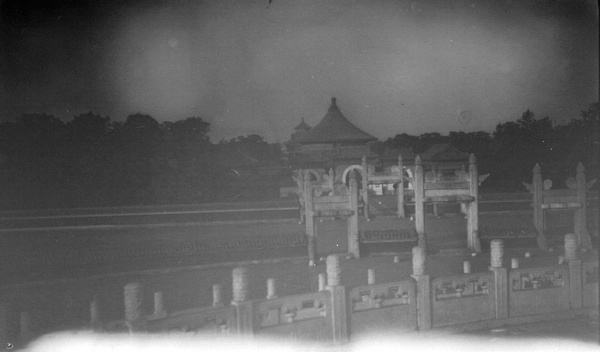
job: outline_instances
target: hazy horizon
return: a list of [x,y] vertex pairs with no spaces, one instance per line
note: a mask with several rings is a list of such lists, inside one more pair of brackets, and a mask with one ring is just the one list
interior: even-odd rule
[[[598,98],[598,5],[590,1],[381,1],[311,0],[201,1],[156,0],[150,3],[142,1],[111,1],[106,3],[70,5],[4,1],[0,8],[4,26],[1,32],[2,56],[0,67],[0,120],[11,120],[25,112],[45,112],[66,120],[89,111],[120,121],[135,113],[147,114],[162,122],[198,116],[211,123],[211,141],[256,133],[272,142],[286,142],[302,117],[312,127],[322,119],[334,95],[344,116],[366,132],[382,140],[403,133],[492,131],[496,124],[517,119],[529,108],[539,117],[549,117],[558,122],[575,118]],[[467,123],[459,121],[458,115],[467,110],[473,118]]]

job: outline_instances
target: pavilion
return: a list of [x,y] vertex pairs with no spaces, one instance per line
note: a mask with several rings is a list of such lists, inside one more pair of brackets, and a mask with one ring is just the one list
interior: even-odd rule
[[340,110],[337,104],[336,98],[332,98],[330,107],[325,115],[318,124],[311,128],[303,120],[295,129],[291,139],[285,145],[289,153],[292,169],[320,169],[325,170],[334,169],[336,175],[340,175],[350,165],[360,165],[363,155],[373,159],[378,156],[371,151],[370,143],[376,141],[375,137],[357,127],[346,118]]

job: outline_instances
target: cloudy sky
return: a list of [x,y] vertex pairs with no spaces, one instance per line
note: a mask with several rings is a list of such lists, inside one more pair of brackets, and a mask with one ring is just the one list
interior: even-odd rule
[[[199,116],[210,122],[212,141],[253,133],[263,135],[270,141],[285,142],[301,119],[314,126],[325,114],[333,95],[347,118],[367,132],[382,139],[401,133],[417,134],[435,132],[493,130],[497,123],[517,119],[528,107],[539,117],[549,116],[558,121],[579,117],[579,112],[598,99],[598,10],[595,0],[528,0],[520,1],[480,0],[271,0],[230,0],[64,1],[0,1],[0,120],[11,120],[25,112],[47,112],[66,120],[89,110],[122,122],[128,114],[146,113],[161,121]],[[457,118],[464,110],[471,120]]]

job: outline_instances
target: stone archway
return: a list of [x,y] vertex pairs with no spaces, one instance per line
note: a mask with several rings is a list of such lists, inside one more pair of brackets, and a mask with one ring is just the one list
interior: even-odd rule
[[322,180],[321,173],[314,169],[306,169],[304,170],[303,171],[303,175],[308,174],[312,175],[311,180],[319,183],[323,181]]
[[405,174],[408,175],[408,179],[407,177],[403,175],[405,184],[406,185],[405,188],[410,189],[414,189],[414,183],[413,185],[414,176],[412,170],[408,168],[407,167],[404,171]]
[[[356,170],[360,173],[360,177],[364,176],[363,175],[363,169],[361,165],[351,165],[346,168],[342,174],[342,181],[347,187],[349,184],[349,175],[350,171],[355,170]],[[361,183],[362,182],[358,182],[360,188]],[[359,175],[356,176],[359,177]]]

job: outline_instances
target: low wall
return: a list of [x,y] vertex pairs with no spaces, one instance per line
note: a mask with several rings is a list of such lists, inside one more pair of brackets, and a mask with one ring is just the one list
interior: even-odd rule
[[433,326],[438,327],[484,320],[495,319],[495,278],[493,273],[482,273],[480,274],[472,274],[450,277],[437,278],[433,280],[431,289],[432,297]]
[[582,263],[582,285],[583,307],[586,308],[594,307],[599,305],[599,299],[600,295],[599,290],[599,281],[600,277],[599,268],[599,261],[593,262]]
[[548,313],[558,311],[568,310],[570,293],[569,288],[569,276],[568,267],[566,266],[532,269],[525,269],[513,270],[509,272],[509,316],[518,316]]
[[[149,294],[141,284],[127,284],[123,292],[125,310],[124,319],[102,323],[98,305],[92,301],[88,328],[107,331],[173,331],[193,333],[211,333],[235,335],[271,336],[292,340],[319,341],[325,343],[343,343],[354,337],[369,333],[419,330],[482,323],[482,327],[543,319],[549,316],[575,312],[596,311],[598,304],[598,260],[589,256],[587,260],[573,259],[561,260],[562,264],[543,267],[512,269],[500,266],[502,261],[495,260],[489,271],[431,278],[417,265],[412,268],[417,273],[398,282],[376,283],[374,271],[368,273],[369,285],[348,288],[340,285],[341,271],[339,260],[327,260],[327,276],[319,274],[319,289],[315,292],[277,297],[275,278],[267,280],[267,298],[249,300],[248,291],[250,286],[245,268],[234,268],[232,295],[225,295],[220,284],[213,285],[213,305],[169,312],[164,309],[162,293]],[[20,312],[19,331],[6,328],[16,324],[8,318],[16,316],[7,314],[8,304],[0,305],[0,337],[23,344],[42,333],[33,329],[32,318],[36,312]],[[150,314],[143,312],[153,305],[142,302],[144,296],[154,298],[154,311]],[[224,301],[225,296],[234,298],[230,303]]]
[[147,322],[146,329],[150,332],[157,332],[166,331],[171,332],[175,331],[180,332],[192,332],[217,333],[226,332],[235,319],[232,306],[226,307],[207,307],[185,310],[162,316],[158,315],[151,315],[145,318]]
[[332,307],[331,304],[331,295],[329,291],[320,291],[320,292],[289,296],[258,301],[253,302],[254,322],[253,334],[260,335],[286,337],[293,340],[327,341],[331,339],[332,333],[332,325],[330,319]]
[[417,321],[416,286],[414,280],[408,280],[402,282],[382,284],[376,284],[358,287],[351,289],[349,294],[350,298],[349,302],[351,313],[351,331],[352,335],[358,335],[362,333],[390,330],[398,331],[407,330],[415,330],[417,327]]

